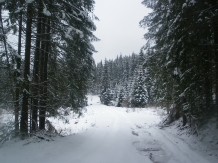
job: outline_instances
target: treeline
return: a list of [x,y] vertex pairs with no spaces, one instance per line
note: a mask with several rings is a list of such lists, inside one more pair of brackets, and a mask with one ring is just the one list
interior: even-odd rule
[[[15,135],[21,135],[22,138],[38,130],[45,130],[46,117],[51,116],[56,116],[60,107],[64,108],[71,107],[74,111],[79,112],[79,109],[86,105],[87,83],[90,76],[94,61],[92,55],[95,50],[90,42],[99,40],[92,34],[96,29],[93,20],[98,18],[93,14],[94,4],[94,0],[74,0],[70,1],[64,0],[26,0],[6,0],[0,2],[0,18],[1,24],[0,47],[0,102],[1,108],[6,108],[14,109],[15,121]],[[7,12],[9,16],[2,15],[3,10]],[[10,41],[15,39],[16,37],[17,41]]]
[[[143,67],[144,54],[142,49],[139,55],[134,53],[130,56],[124,56],[120,55],[114,60],[109,60],[105,59],[104,64],[103,62],[97,63],[97,64],[94,70],[93,77],[91,83],[92,83],[90,92],[92,92],[96,94],[100,94],[100,99],[103,104],[107,105],[115,105],[119,107],[123,106],[128,107],[143,107],[147,104],[152,102],[149,94],[150,94],[148,86],[146,86],[144,81],[145,77],[145,70]],[[116,101],[116,103],[112,104],[112,101]]]
[[[109,97],[106,87],[110,89],[117,100],[123,96],[128,102],[128,106],[140,106],[130,102],[135,99],[137,95],[145,98],[147,104],[154,104],[166,108],[169,114],[169,118],[167,122],[169,123],[176,119],[182,117],[184,126],[190,120],[211,115],[217,115],[218,111],[218,21],[218,3],[216,0],[206,1],[184,0],[179,1],[157,0],[145,0],[141,3],[147,7],[152,9],[152,12],[143,18],[140,23],[141,27],[148,28],[148,32],[144,36],[147,42],[140,52],[144,52],[143,57],[135,55],[128,57],[119,57],[113,61],[109,61],[105,60],[105,63],[98,63],[96,69],[95,82],[96,84],[95,89],[103,98]],[[142,83],[144,89],[139,89],[139,86],[134,88],[132,83]],[[143,67],[140,74],[140,64]],[[138,79],[142,78],[142,82]],[[101,94],[107,95],[105,97]]]

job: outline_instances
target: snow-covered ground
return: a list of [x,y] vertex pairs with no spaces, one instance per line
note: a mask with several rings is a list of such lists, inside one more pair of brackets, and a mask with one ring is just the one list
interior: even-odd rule
[[65,124],[54,119],[50,119],[51,121],[57,129],[66,135],[70,133],[72,134],[61,138],[54,138],[54,141],[43,141],[39,142],[28,140],[15,142],[14,140],[6,142],[0,149],[0,162],[3,163],[55,163],[218,163],[218,158],[214,152],[216,152],[217,148],[209,152],[204,152],[208,147],[197,141],[197,138],[184,134],[180,137],[175,127],[160,129],[157,124],[161,121],[160,110],[152,108],[139,108],[131,109],[108,106],[101,105],[97,96],[89,96],[89,105],[86,112],[83,117],[77,118],[73,115],[69,115],[69,124]]

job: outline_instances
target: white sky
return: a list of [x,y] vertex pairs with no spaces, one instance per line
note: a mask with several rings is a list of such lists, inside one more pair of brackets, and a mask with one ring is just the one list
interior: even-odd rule
[[142,0],[95,0],[96,4],[95,5],[95,9],[94,13],[101,21],[94,21],[97,27],[97,31],[93,33],[102,41],[96,42],[92,42],[98,52],[93,54],[94,60],[95,58],[96,64],[102,60],[103,62],[105,58],[110,59],[115,59],[117,55],[119,55],[122,53],[123,56],[132,54],[132,52],[139,53],[140,48],[144,45],[146,41],[142,36],[146,33],[145,29],[139,27],[139,23],[148,12],[151,11],[141,4]]

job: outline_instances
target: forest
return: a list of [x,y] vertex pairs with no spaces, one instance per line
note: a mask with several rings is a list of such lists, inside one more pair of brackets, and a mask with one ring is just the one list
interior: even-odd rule
[[[114,105],[118,107],[134,107],[143,108],[149,106],[156,106],[165,109],[169,115],[164,123],[170,123],[182,117],[184,125],[196,120],[206,120],[212,117],[217,117],[218,111],[218,6],[217,0],[204,1],[186,0],[144,0],[141,4],[153,10],[138,23],[141,27],[149,30],[144,36],[146,43],[140,50],[139,54],[132,53],[127,56],[118,55],[114,60],[106,60],[96,64],[92,56],[96,51],[91,42],[100,40],[93,33],[96,29],[94,21],[99,19],[94,13],[94,0],[0,0],[0,108],[13,110],[14,120],[12,124],[0,125],[0,130],[14,136],[20,136],[22,140],[40,130],[46,130],[47,117],[63,116],[57,109],[61,108],[65,109],[70,107],[74,112],[79,113],[87,104],[86,94],[90,93],[99,95],[102,103],[106,105]],[[9,137],[6,133],[0,137]]]
[[114,60],[106,60],[97,64],[94,73],[92,91],[101,95],[101,102],[109,106],[114,99],[116,106],[131,107],[159,106],[163,108],[168,112],[169,116],[165,123],[170,123],[182,117],[183,119],[183,126],[196,120],[202,121],[206,120],[210,117],[217,116],[218,110],[217,103],[218,105],[218,3],[216,0],[206,1],[184,0],[180,1],[170,0],[145,0],[141,3],[153,11],[140,21],[140,26],[149,30],[143,37],[148,41],[141,49],[139,54],[133,54],[129,56],[119,56]]
[[94,5],[94,1],[90,0],[86,0],[82,1],[78,0],[69,1],[57,0],[52,1],[48,0],[0,0],[0,22],[1,26],[0,49],[0,107],[3,108],[13,109],[15,118],[13,124],[1,127],[1,132],[13,131],[13,135],[17,136],[19,135],[22,139],[39,130],[45,130],[46,122],[46,117],[55,116],[59,114],[58,109],[70,107],[76,112],[80,112],[80,108],[86,106],[87,82],[90,76],[94,61],[92,55],[95,50],[91,42],[99,39],[92,34],[97,29],[93,21],[98,18],[93,14]]

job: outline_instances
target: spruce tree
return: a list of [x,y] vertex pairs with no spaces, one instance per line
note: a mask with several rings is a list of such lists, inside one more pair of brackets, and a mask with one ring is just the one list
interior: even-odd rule
[[122,107],[122,103],[124,99],[124,90],[121,88],[118,95],[118,100],[117,107]]
[[102,77],[102,90],[100,95],[100,99],[103,104],[108,105],[109,105],[112,99],[111,94],[109,78],[109,71],[108,73],[109,66],[108,62],[105,58],[105,63],[103,68]]
[[138,75],[137,75],[135,80],[134,83],[133,87],[133,91],[131,95],[131,106],[136,107],[145,107],[147,103],[148,99],[147,92],[144,86],[143,74],[142,69],[139,69]]

